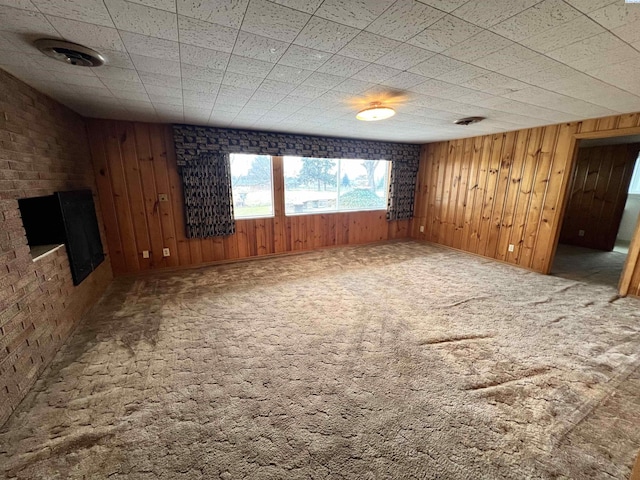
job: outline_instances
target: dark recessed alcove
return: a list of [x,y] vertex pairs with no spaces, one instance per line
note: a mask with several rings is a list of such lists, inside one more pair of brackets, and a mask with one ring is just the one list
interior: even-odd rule
[[104,254],[91,190],[80,191],[57,192],[53,195],[20,199],[18,201],[24,227],[33,256],[46,252],[49,248],[38,248],[46,245],[52,249],[61,244],[65,244],[71,269],[74,285],[81,283],[104,259]]

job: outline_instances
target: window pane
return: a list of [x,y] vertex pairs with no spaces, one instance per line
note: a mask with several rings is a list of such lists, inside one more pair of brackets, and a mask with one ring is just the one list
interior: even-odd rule
[[633,194],[640,194],[640,153],[637,159],[635,165],[628,193]]
[[272,160],[268,155],[230,154],[230,159],[234,213],[235,218],[248,218],[273,216]]
[[388,179],[389,162],[382,160],[345,160],[340,162],[340,194],[338,200],[339,211],[352,210],[381,210],[387,208]]
[[386,209],[389,161],[381,161],[342,159],[327,159],[296,157],[284,157],[285,197],[285,211],[286,215],[346,211]]

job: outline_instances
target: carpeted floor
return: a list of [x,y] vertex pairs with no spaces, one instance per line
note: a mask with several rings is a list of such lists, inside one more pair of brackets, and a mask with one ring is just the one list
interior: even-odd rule
[[243,479],[626,479],[640,445],[640,301],[615,298],[615,288],[541,275],[427,244],[403,242],[327,250],[301,255],[118,280],[57,357],[0,434],[0,468],[7,477],[25,479]]
[[559,244],[557,250],[553,265],[551,274],[571,280],[600,285],[608,285],[617,289],[627,256],[627,254],[619,251],[605,251],[590,249],[569,245]]

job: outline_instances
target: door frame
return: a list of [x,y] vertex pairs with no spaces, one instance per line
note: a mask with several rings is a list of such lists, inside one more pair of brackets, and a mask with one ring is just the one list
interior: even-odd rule
[[[569,149],[568,175],[564,186],[563,197],[559,214],[559,221],[555,232],[552,253],[546,274],[549,274],[553,264],[559,242],[560,232],[570,197],[572,180],[576,166],[580,141],[586,139],[600,139],[613,138],[634,135],[640,135],[640,127],[631,127],[620,129],[579,133],[572,133]],[[618,285],[618,294],[623,297],[628,295],[635,265],[637,264],[640,257],[640,215],[636,223],[634,234],[630,243],[629,250]]]

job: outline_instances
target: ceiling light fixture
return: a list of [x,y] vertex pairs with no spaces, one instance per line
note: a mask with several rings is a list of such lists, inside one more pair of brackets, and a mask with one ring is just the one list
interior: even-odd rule
[[38,39],[33,43],[41,52],[48,56],[73,66],[92,67],[100,66],[105,64],[106,60],[104,56],[98,52],[90,48],[70,42],[54,39]]
[[396,113],[394,109],[390,107],[384,106],[379,102],[372,102],[369,107],[365,109],[360,111],[356,116],[357,120],[368,121],[374,121],[383,120],[392,117]]

